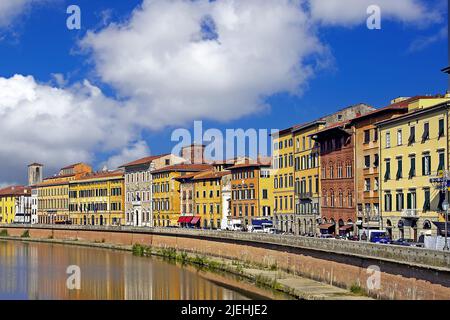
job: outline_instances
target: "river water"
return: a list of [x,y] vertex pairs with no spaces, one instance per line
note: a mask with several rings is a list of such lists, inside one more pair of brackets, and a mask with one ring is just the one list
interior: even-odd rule
[[242,289],[250,286],[233,276],[202,271],[190,266],[182,266],[157,258],[150,258],[133,256],[130,252],[97,248],[56,244],[0,240],[0,299],[44,299],[48,300],[61,299],[88,299],[117,300],[141,299],[152,300],[224,300],[270,298],[283,298],[269,290],[260,288],[256,291]]

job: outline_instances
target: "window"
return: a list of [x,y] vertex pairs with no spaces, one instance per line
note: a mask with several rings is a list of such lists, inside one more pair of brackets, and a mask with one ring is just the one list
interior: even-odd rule
[[410,170],[408,176],[409,180],[410,179],[416,176],[416,161],[415,156],[410,156]]
[[384,197],[385,211],[388,212],[392,211],[392,196],[390,192],[386,192]]
[[439,119],[439,123],[438,127],[439,127],[438,135],[438,139],[444,136],[445,134],[444,123],[444,119]]
[[422,143],[429,139],[429,123],[427,122],[425,123],[424,123],[422,139]]
[[390,132],[387,132],[386,135],[386,148],[390,148],[391,144],[390,146]]
[[374,129],[374,142],[378,141],[378,130],[376,129]]
[[374,156],[374,161],[373,165],[376,169],[379,165],[379,156],[380,155],[376,154]]
[[364,133],[364,143],[366,144],[370,142],[370,130],[365,130]]
[[427,153],[422,156],[422,175],[426,176],[431,174],[431,155],[428,153]]
[[390,160],[388,159],[386,159],[386,166],[384,178],[385,181],[390,180]]
[[370,191],[371,188],[370,183],[370,178],[366,178],[365,181],[364,187],[364,191]]
[[437,208],[439,211],[443,211],[443,207],[442,205],[445,200],[445,192],[439,192],[439,200]]
[[407,209],[413,209],[413,210],[417,208],[416,199],[416,191],[414,190],[410,190],[407,195]]
[[366,155],[365,157],[364,155],[364,166],[365,168],[369,168],[370,166],[370,155]]
[[338,178],[342,178],[343,177],[342,172],[343,174],[342,167],[342,163],[340,162],[338,162],[337,167],[337,176]]
[[441,151],[438,151],[439,162],[437,170],[439,172],[443,170],[444,170],[445,166],[445,157],[444,150],[439,150]]
[[402,178],[402,158],[397,158],[397,169],[396,180],[398,180]]
[[402,131],[400,128],[397,132],[397,145],[400,146],[402,145]]
[[379,187],[379,181],[377,177],[375,177],[374,180],[374,191],[378,191]]
[[399,191],[396,194],[396,211],[400,212],[401,211],[404,209],[404,196],[403,192]]
[[425,188],[424,191],[424,197],[423,212],[426,212],[430,210],[430,190],[429,188]]
[[352,164],[349,162],[347,162],[346,167],[346,176],[347,178],[351,178],[352,176]]
[[415,126],[411,126],[410,129],[410,133],[408,141],[408,145],[410,145],[414,143],[415,141]]

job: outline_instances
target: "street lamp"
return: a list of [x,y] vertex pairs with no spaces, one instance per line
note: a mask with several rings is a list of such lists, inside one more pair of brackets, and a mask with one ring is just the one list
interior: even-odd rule
[[444,250],[449,250],[448,241],[448,214],[449,204],[447,200],[444,200],[442,204],[442,209],[444,210],[445,214],[445,241]]

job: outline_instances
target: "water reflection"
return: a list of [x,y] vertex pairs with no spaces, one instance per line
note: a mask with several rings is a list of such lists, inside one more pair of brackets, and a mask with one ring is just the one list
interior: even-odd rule
[[[117,300],[130,299],[161,299],[165,300],[202,299],[224,300],[229,299],[246,299],[243,294],[222,287],[202,277],[190,269],[177,266],[158,259],[136,257],[127,252],[82,247],[40,243],[24,243],[16,241],[0,241],[0,299],[113,299]],[[66,272],[69,265],[78,265],[81,269],[81,290],[69,290],[65,284],[69,275]]]

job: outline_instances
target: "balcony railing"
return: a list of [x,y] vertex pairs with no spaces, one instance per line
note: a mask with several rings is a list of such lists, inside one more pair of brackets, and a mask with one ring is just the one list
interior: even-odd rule
[[401,216],[407,218],[418,218],[419,216],[419,210],[417,209],[403,209]]
[[304,200],[305,199],[311,199],[313,196],[312,192],[301,192],[303,193],[299,193],[299,195],[298,195],[300,199]]

